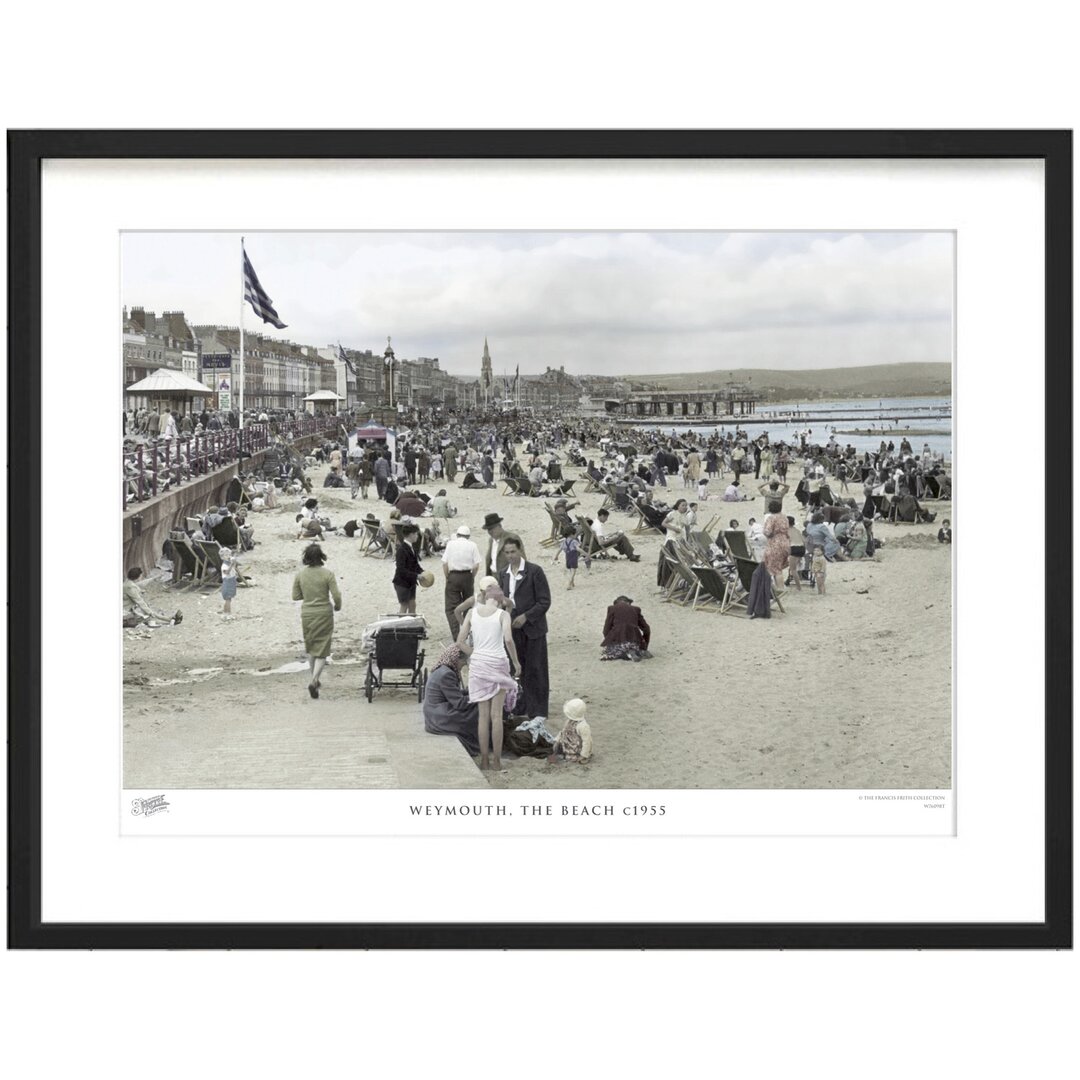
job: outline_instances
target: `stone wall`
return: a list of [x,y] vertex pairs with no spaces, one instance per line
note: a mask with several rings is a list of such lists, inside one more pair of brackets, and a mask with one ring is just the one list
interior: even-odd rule
[[[123,568],[125,573],[134,566],[140,566],[145,571],[154,565],[162,555],[162,547],[171,530],[184,527],[186,517],[202,517],[209,506],[222,503],[229,484],[237,470],[233,463],[142,503],[132,504],[123,516]],[[325,435],[319,434],[295,440],[291,445],[302,453],[320,443]],[[267,455],[265,449],[245,459],[245,470],[257,469]]]

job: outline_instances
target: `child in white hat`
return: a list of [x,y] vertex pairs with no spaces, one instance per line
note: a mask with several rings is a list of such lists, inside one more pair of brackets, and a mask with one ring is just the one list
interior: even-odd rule
[[586,719],[586,703],[580,699],[571,699],[564,704],[563,711],[566,718],[566,722],[555,743],[550,760],[554,760],[558,754],[562,753],[566,761],[573,762],[587,763],[592,755],[592,743],[591,730]]

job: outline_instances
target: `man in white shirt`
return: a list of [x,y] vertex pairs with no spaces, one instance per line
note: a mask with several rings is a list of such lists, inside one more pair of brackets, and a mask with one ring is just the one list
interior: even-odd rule
[[466,525],[460,525],[454,537],[447,544],[442,555],[442,562],[445,584],[444,588],[445,612],[453,641],[457,639],[461,624],[455,615],[455,608],[473,595],[475,573],[483,561],[478,547],[471,539],[470,528]]
[[623,531],[608,529],[609,510],[600,509],[592,525],[592,530],[602,548],[612,547],[621,554],[625,555],[630,561],[640,561],[640,556],[635,553],[633,546]]

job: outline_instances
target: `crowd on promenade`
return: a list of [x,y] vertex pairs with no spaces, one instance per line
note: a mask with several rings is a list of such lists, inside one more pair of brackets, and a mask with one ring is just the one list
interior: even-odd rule
[[[396,444],[347,440],[356,418],[341,416],[326,424],[324,441],[302,456],[282,441],[280,454],[269,454],[258,470],[240,471],[227,506],[209,509],[187,540],[219,545],[226,569],[219,570],[225,616],[244,573],[239,565],[255,542],[252,520],[261,510],[282,510],[295,518],[297,539],[304,542],[292,595],[301,605],[302,628],[311,671],[308,692],[319,698],[322,668],[333,649],[334,615],[351,598],[343,594],[331,567],[345,557],[339,540],[360,540],[363,553],[387,556],[386,595],[359,598],[372,618],[395,600],[401,617],[415,618],[417,590],[441,585],[448,637],[428,680],[423,712],[428,731],[456,735],[485,768],[499,769],[504,749],[581,762],[592,754],[592,737],[580,698],[562,704],[563,722],[552,722],[547,644],[552,596],[551,568],[562,561],[567,590],[574,588],[577,571],[599,558],[641,562],[637,537],[662,536],[656,570],[638,571],[634,593],[697,604],[700,593],[726,610],[732,597],[751,618],[767,618],[786,591],[807,586],[823,594],[832,563],[880,558],[882,523],[935,521],[930,501],[952,498],[948,464],[924,447],[883,441],[877,451],[859,452],[831,436],[821,445],[804,435],[789,442],[735,431],[675,434],[614,427],[604,419],[428,415],[397,431]],[[611,600],[597,629],[598,660],[639,662],[651,658],[654,643],[644,607],[622,592]],[[512,526],[514,503],[503,496],[543,502],[551,527],[541,536],[524,536]],[[491,491],[482,523],[456,525],[455,489]],[[125,616],[152,626],[170,620],[169,613],[149,610],[135,580],[125,587]],[[321,506],[312,477],[325,489],[340,489],[358,509],[338,522]],[[947,520],[936,535],[940,543],[952,542]],[[582,505],[592,495],[602,499],[591,511]],[[556,617],[580,619],[568,605]]]

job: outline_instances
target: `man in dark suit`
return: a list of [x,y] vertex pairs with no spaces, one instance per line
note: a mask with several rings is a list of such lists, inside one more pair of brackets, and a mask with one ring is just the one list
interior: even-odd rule
[[501,553],[508,557],[507,568],[499,572],[498,579],[503,593],[511,602],[512,633],[521,666],[522,694],[517,707],[519,715],[546,718],[548,714],[549,690],[546,613],[551,603],[550,587],[543,571],[538,565],[525,562],[521,539],[514,534],[507,533],[503,538]]

